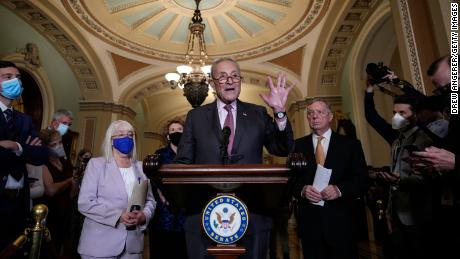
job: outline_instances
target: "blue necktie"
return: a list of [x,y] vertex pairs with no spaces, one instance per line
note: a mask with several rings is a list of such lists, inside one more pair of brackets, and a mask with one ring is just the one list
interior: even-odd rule
[[13,113],[12,109],[6,109],[4,112],[5,117],[7,126],[10,134],[14,133],[13,132]]

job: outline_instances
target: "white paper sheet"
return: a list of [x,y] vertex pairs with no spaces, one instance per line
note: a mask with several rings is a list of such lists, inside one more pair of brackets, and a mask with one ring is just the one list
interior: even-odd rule
[[[332,173],[332,169],[329,169],[322,166],[318,164],[314,179],[313,186],[314,188],[320,192],[326,187],[329,185],[329,181]],[[324,200],[322,200],[316,203],[311,203],[320,206],[324,206]]]

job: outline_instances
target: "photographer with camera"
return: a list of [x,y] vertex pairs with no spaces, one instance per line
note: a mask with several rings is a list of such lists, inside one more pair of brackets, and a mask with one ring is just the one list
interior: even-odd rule
[[[434,192],[437,186],[436,181],[432,180],[432,175],[426,174],[419,170],[414,170],[408,160],[412,151],[433,145],[433,140],[417,125],[416,106],[417,101],[423,94],[414,89],[410,84],[403,80],[398,79],[394,73],[382,64],[377,65],[370,63],[367,68],[368,78],[365,100],[365,116],[370,125],[391,145],[392,161],[390,172],[377,172],[378,176],[390,184],[388,204],[386,213],[389,238],[389,242],[386,251],[390,252],[395,258],[423,258],[431,255],[430,235],[432,231],[432,220]],[[394,102],[392,124],[386,122],[376,111],[373,98],[374,90],[374,85],[382,83],[389,83],[397,86],[405,95],[398,96],[387,89],[379,86],[382,91],[395,97]]]

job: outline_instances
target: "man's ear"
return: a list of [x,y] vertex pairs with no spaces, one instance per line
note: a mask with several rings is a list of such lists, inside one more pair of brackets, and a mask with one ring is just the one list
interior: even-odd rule
[[329,122],[331,122],[333,120],[334,116],[334,115],[331,111],[329,114]]

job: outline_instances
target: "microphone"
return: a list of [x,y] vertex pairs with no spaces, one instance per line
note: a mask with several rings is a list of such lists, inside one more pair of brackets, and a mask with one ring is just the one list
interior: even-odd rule
[[231,129],[227,126],[226,126],[222,129],[221,138],[220,154],[222,162],[223,165],[227,163],[228,159],[228,155],[227,150],[229,142],[229,138],[231,134]]
[[231,129],[227,126],[225,126],[222,130],[222,135],[221,144],[227,146],[228,146],[229,140],[229,138],[231,134]]

